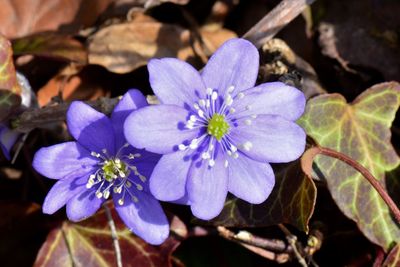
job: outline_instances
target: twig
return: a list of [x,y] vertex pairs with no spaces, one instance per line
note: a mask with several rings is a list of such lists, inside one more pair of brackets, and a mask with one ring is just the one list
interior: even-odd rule
[[283,224],[278,224],[278,227],[283,231],[290,246],[293,250],[293,253],[301,266],[306,267],[308,266],[305,260],[299,251],[297,245],[298,247],[297,237],[290,232]]
[[316,0],[282,0],[277,6],[266,15],[255,25],[247,32],[243,36],[243,38],[247,39],[253,43],[258,49],[265,43],[269,40],[273,38],[278,32],[295,18],[306,8],[306,6],[311,4]]
[[[26,133],[30,132],[33,128],[45,128],[52,124],[56,122],[64,121],[66,117],[66,113],[69,107],[70,103],[62,103],[60,104],[51,106],[47,106],[39,109],[31,109],[27,110],[15,118],[11,120],[11,128],[19,132]],[[119,98],[101,98],[95,101],[85,101],[85,103],[91,106],[97,110],[107,115],[110,114],[119,100]]]
[[257,237],[246,231],[241,231],[237,234],[222,226],[218,226],[217,230],[220,236],[228,240],[236,242],[244,247],[257,254],[270,260],[273,260],[279,263],[283,263],[288,261],[290,257],[289,256],[292,251],[283,241],[279,240],[270,240],[259,237]]
[[254,235],[249,232],[245,231],[241,231],[240,230],[238,234],[236,234],[226,228],[222,226],[218,226],[217,229],[220,235],[228,239],[242,242],[251,245],[258,247],[263,248],[274,251],[275,252],[290,252],[290,250],[284,242],[280,240],[274,240],[262,238]]
[[388,206],[393,213],[398,223],[400,223],[400,210],[381,184],[371,173],[371,172],[355,160],[344,154],[340,152],[324,147],[318,146],[314,146],[306,151],[301,160],[301,163],[304,171],[310,176],[312,160],[316,155],[320,154],[338,159],[346,163],[361,173],[363,177],[367,179],[369,183],[373,186]]
[[103,205],[103,206],[105,210],[108,221],[109,226],[111,230],[111,234],[113,241],[115,252],[117,264],[118,267],[123,267],[121,253],[119,242],[114,220],[113,220],[111,212],[109,208],[105,202]]

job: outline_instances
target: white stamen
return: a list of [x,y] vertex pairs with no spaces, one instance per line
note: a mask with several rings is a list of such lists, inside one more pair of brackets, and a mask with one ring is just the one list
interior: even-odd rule
[[103,154],[107,154],[107,149],[103,148],[102,151]]
[[196,110],[199,110],[199,105],[196,103],[194,103],[193,106]]
[[211,98],[213,98],[211,99],[215,101],[218,97],[218,93],[215,91],[213,91],[212,94]]
[[240,100],[241,99],[245,96],[244,93],[240,92],[237,96]]
[[229,86],[227,90],[229,92],[227,93],[232,93],[234,91],[235,87],[232,85],[230,86]]
[[199,100],[199,104],[201,107],[205,107],[206,103],[207,102],[203,99],[201,99]]
[[146,180],[146,177],[142,175],[139,175],[139,179],[143,182],[147,181]]
[[96,192],[96,197],[100,199],[101,197],[102,199],[103,194],[100,192]]
[[226,98],[225,96],[225,104],[228,106],[232,105],[233,101],[233,99],[230,94],[227,94]]
[[229,111],[229,113],[233,114],[236,110],[234,108],[230,108]]
[[253,146],[251,142],[247,141],[243,144],[243,149],[247,151],[251,151],[250,150],[252,147]]
[[204,118],[204,112],[202,110],[198,110],[198,113],[199,117]]
[[86,188],[89,189],[94,185],[93,181],[89,180],[87,184],[86,183]]
[[132,201],[134,201],[136,203],[139,201],[137,197],[136,196],[132,196]]
[[197,140],[196,138],[192,140],[189,146],[191,149],[196,149],[198,146],[198,138]]
[[227,168],[229,164],[228,160],[225,160],[224,165],[225,168]]
[[202,157],[203,159],[207,159],[211,157],[211,156],[209,152],[204,152],[203,154],[202,152]]
[[251,116],[252,119],[256,119],[257,117],[258,116],[254,114],[252,115]]
[[232,152],[236,152],[237,151],[237,147],[232,144],[231,144],[230,148]]
[[212,159],[210,159],[208,164],[211,168],[212,167],[215,165],[215,161]]
[[207,95],[211,95],[213,91],[212,88],[208,88],[210,87],[206,88],[206,91]]
[[118,200],[118,204],[121,205],[125,204],[124,203],[124,200],[122,198]]
[[127,180],[125,184],[127,188],[130,188],[132,184],[130,184],[132,183],[128,181]]
[[233,158],[236,159],[240,156],[239,155],[236,151],[234,154],[233,152]]
[[179,150],[182,151],[186,149],[188,147],[183,144],[179,144],[178,147]]
[[104,194],[104,198],[107,199],[108,199],[109,195],[110,195],[110,191],[105,191]]
[[91,152],[91,155],[98,158],[100,157],[100,154],[95,152]]
[[251,122],[252,123],[250,119],[246,119],[244,122],[245,124],[249,126],[250,124],[251,126]]
[[190,118],[191,123],[192,122],[196,122],[197,118],[195,115],[191,115]]

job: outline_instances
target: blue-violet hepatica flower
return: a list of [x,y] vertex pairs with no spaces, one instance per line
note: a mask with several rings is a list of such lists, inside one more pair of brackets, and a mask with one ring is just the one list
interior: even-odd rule
[[20,135],[21,134],[17,132],[10,129],[4,124],[0,123],[0,147],[4,156],[9,160],[11,159],[10,155],[10,151]]
[[35,155],[33,165],[36,170],[43,175],[58,180],[47,195],[43,205],[43,211],[51,215],[65,205],[68,218],[73,221],[79,221],[92,215],[99,209],[103,202],[111,196],[118,214],[130,230],[151,244],[160,244],[167,238],[169,231],[168,222],[159,202],[151,195],[148,185],[148,179],[155,165],[159,159],[159,155],[134,148],[127,143],[123,134],[123,123],[129,113],[136,109],[147,105],[145,97],[137,90],[129,90],[115,108],[110,118],[99,112],[82,102],[76,101],[72,103],[67,113],[67,125],[71,134],[77,140],[73,142],[67,142],[40,149]]
[[305,101],[304,94],[297,89],[279,82],[266,83],[255,86],[259,65],[259,57],[257,49],[249,42],[243,39],[231,39],[225,43],[216,51],[200,74],[190,65],[180,60],[169,58],[151,60],[148,65],[151,86],[162,104],[145,107],[132,113],[125,122],[124,129],[126,138],[133,146],[157,153],[164,154],[156,166],[150,179],[150,190],[156,198],[165,201],[184,201],[191,206],[193,214],[199,218],[207,220],[215,217],[221,212],[228,191],[239,198],[255,204],[265,201],[271,192],[275,182],[274,172],[269,164],[293,161],[304,152],[306,133],[294,122],[304,113]]

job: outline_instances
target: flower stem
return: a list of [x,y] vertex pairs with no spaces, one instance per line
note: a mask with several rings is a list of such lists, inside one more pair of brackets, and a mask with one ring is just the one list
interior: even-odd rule
[[103,204],[108,221],[109,226],[111,231],[111,235],[113,240],[113,244],[114,246],[117,264],[117,267],[123,267],[122,260],[121,252],[116,229],[115,223],[112,217],[111,211],[110,210],[106,203]]
[[306,152],[311,151],[308,153],[313,155],[313,157],[319,154],[335,158],[342,161],[346,163],[358,171],[372,185],[382,198],[388,206],[393,213],[398,223],[400,223],[400,210],[384,188],[380,183],[371,173],[371,172],[359,163],[350,157],[340,152],[324,147],[316,146],[311,148]]

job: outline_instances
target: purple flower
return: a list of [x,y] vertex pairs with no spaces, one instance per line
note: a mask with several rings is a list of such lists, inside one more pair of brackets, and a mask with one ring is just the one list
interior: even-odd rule
[[105,200],[112,196],[117,212],[129,229],[149,243],[154,244],[160,244],[167,238],[169,231],[169,224],[160,204],[149,192],[148,179],[155,165],[159,159],[159,155],[137,149],[127,144],[123,134],[123,122],[131,111],[147,105],[145,97],[137,90],[130,90],[122,99],[114,110],[110,118],[81,102],[77,101],[72,103],[67,113],[67,123],[70,133],[77,141],[64,143],[40,149],[35,155],[33,165],[38,172],[47,177],[58,180],[47,195],[43,205],[43,213],[52,214],[66,204],[67,217],[73,221],[80,221],[94,214],[100,207]]
[[3,124],[0,124],[0,146],[4,156],[8,159],[6,160],[10,160],[10,153],[11,149],[17,140],[20,135],[21,134],[17,132],[9,129],[8,127]]
[[193,67],[182,61],[170,58],[151,60],[148,65],[151,86],[162,104],[143,108],[132,113],[127,119],[124,126],[125,135],[129,143],[152,152],[164,154],[155,168],[150,179],[150,190],[156,198],[165,201],[186,200],[195,216],[205,220],[213,218],[219,214],[223,207],[228,191],[239,198],[255,204],[265,201],[274,186],[274,173],[269,163],[287,162],[295,160],[303,153],[305,146],[305,132],[294,122],[303,114],[305,103],[303,92],[279,82],[262,84],[254,87],[258,73],[259,57],[257,49],[248,41],[241,39],[233,39],[226,42],[211,58],[200,75]]

